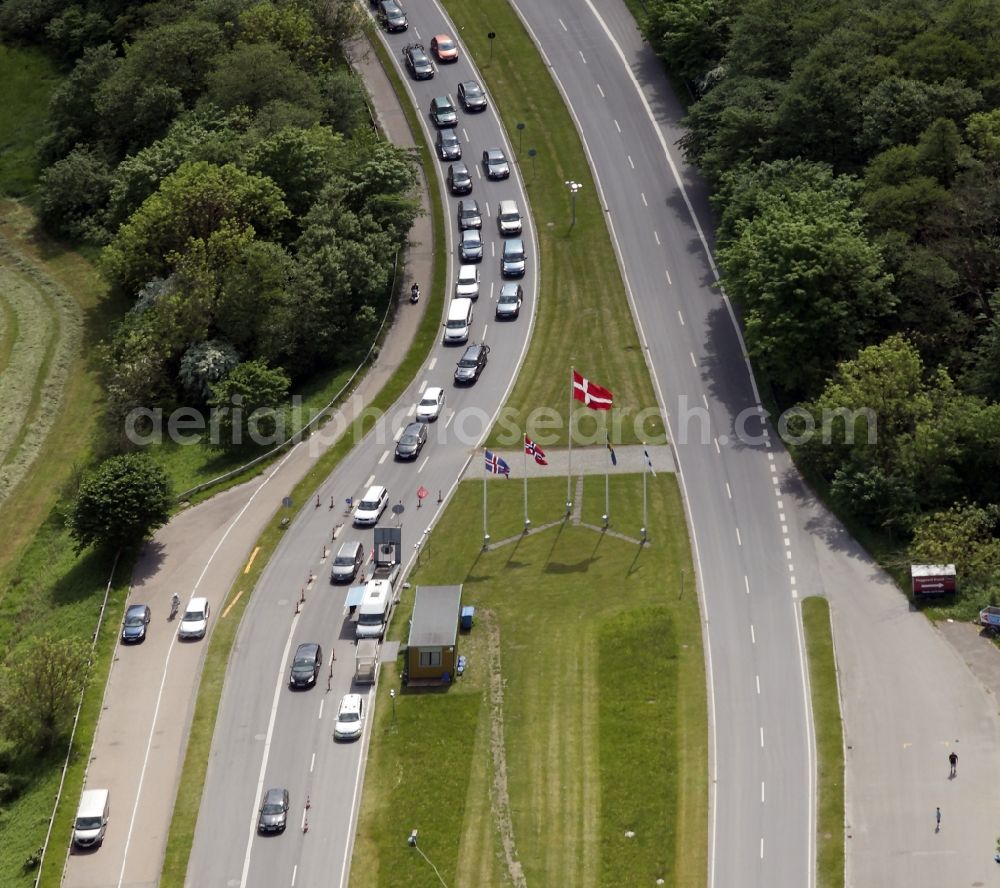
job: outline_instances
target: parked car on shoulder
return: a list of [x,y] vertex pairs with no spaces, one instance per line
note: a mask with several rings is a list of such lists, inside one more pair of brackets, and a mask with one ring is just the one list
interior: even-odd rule
[[474,80],[459,82],[457,89],[458,99],[466,112],[474,112],[485,111],[488,106],[486,94],[480,84]]
[[438,155],[441,160],[460,160],[462,156],[462,149],[460,140],[454,128],[447,128],[439,130],[435,142]]
[[510,169],[509,164],[504,153],[500,148],[483,150],[482,161],[484,170],[488,178],[492,180],[501,180],[510,177]]
[[431,79],[434,75],[434,67],[422,44],[412,43],[405,46],[402,53],[407,68],[414,79],[418,80]]
[[433,123],[439,127],[454,127],[457,122],[457,112],[453,101],[450,96],[440,96],[432,99],[430,106],[430,117]]
[[431,39],[431,51],[440,62],[450,63],[458,61],[459,53],[457,43],[449,34],[438,34]]
[[128,607],[124,617],[121,635],[122,643],[139,643],[145,640],[147,628],[151,618],[150,608],[144,604],[133,604]]
[[487,363],[490,347],[484,343],[470,344],[456,366],[454,377],[456,384],[462,383],[471,384],[476,382]]

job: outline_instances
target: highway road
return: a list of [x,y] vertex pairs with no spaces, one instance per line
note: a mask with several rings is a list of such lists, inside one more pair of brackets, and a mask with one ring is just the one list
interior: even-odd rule
[[778,468],[785,458],[780,443],[764,421],[733,315],[718,287],[709,251],[710,218],[704,188],[674,148],[682,111],[667,87],[658,62],[640,38],[623,3],[557,0],[541,3],[513,2],[537,42],[575,117],[601,193],[577,197],[602,202],[676,452],[701,585],[712,718],[710,885],[770,888],[808,888],[814,881],[814,752],[798,607],[798,591],[817,590],[804,579],[815,575],[813,556],[794,548],[788,532],[788,512],[795,506],[782,495]]
[[[506,397],[524,354],[534,314],[537,255],[529,205],[514,163],[509,181],[488,182],[479,162],[483,149],[500,147],[513,157],[493,107],[472,115],[459,110],[458,131],[474,181],[473,195],[483,213],[484,258],[481,264],[481,294],[475,308],[472,339],[490,344],[489,363],[475,386],[456,388],[451,373],[464,347],[438,345],[404,396],[325,481],[319,492],[321,508],[306,508],[291,525],[260,580],[247,609],[228,668],[188,872],[188,885],[254,886],[341,884],[346,883],[368,736],[353,744],[333,743],[333,725],[341,696],[352,689],[354,662],[353,630],[344,606],[345,588],[328,584],[329,558],[323,560],[324,548],[357,538],[370,550],[374,532],[352,528],[343,511],[346,497],[358,499],[370,483],[382,484],[405,510],[397,517],[387,510],[380,523],[402,525],[404,559],[411,559],[438,510],[438,491],[446,499],[470,458],[482,458],[476,447]],[[497,323],[492,313],[500,282],[499,255],[502,242],[494,220],[498,200],[515,198],[523,214],[529,267],[522,281],[526,298],[518,321]],[[392,457],[393,439],[411,417],[420,393],[429,385],[444,386],[448,403],[420,456],[412,463],[398,463]],[[432,97],[448,94],[455,98],[457,82],[478,76],[464,53],[457,63],[440,66],[433,80],[406,81],[432,143],[435,130],[426,117]],[[289,660],[296,645],[304,641],[321,642],[332,667],[327,690],[326,668],[316,688],[294,692],[287,687]],[[285,835],[260,837],[254,829],[261,791],[274,785],[289,788],[291,809]],[[435,7],[410,11],[410,30],[383,38],[396,58],[408,42],[419,41],[429,49],[432,35],[453,30]],[[457,268],[455,212],[459,198],[444,193],[450,259],[447,278],[452,283]],[[416,492],[421,485],[431,493],[418,510]],[[334,524],[347,521],[335,544],[330,541]],[[295,604],[305,585],[306,602],[297,614]]]

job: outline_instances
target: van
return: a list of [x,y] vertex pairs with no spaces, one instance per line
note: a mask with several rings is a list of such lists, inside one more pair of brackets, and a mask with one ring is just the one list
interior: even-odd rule
[[470,328],[473,318],[473,307],[471,298],[457,297],[452,299],[448,312],[445,328],[444,342],[454,344],[463,343],[468,340]]
[[364,561],[364,545],[358,541],[347,541],[342,544],[334,558],[331,569],[330,583],[343,582],[352,582],[357,575]]
[[365,588],[364,595],[358,611],[358,621],[356,627],[356,639],[381,638],[385,629],[392,603],[392,583],[386,579],[369,580]]
[[388,493],[385,487],[378,485],[373,485],[365,493],[355,510],[354,521],[356,525],[371,526],[376,525],[388,503]]
[[501,200],[498,205],[497,218],[497,222],[499,233],[503,236],[519,235],[522,230],[522,220],[515,200]]
[[90,847],[102,844],[104,839],[110,811],[109,802],[109,790],[105,789],[86,790],[82,793],[73,830],[73,842],[80,847]]

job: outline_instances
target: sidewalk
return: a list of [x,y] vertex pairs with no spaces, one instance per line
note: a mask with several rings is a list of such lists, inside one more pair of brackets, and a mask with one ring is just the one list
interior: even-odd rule
[[[112,885],[152,886],[159,881],[173,808],[182,769],[206,644],[175,644],[173,623],[163,624],[173,590],[206,595],[218,620],[225,596],[250,555],[251,549],[282,501],[333,442],[317,434],[294,448],[261,476],[178,514],[144,549],[135,568],[130,600],[149,604],[154,614],[147,641],[138,648],[118,649],[106,689],[104,705],[95,736],[86,785],[111,789],[116,819],[99,854],[69,854],[64,883],[71,888],[101,888]],[[396,318],[375,361],[340,412],[341,428],[348,428],[352,420],[379,392],[409,350],[426,307],[426,301],[415,307],[408,303],[409,280],[428,284],[432,279],[433,245],[426,181],[421,170],[419,182],[422,213],[415,219],[405,260],[403,295]],[[372,51],[352,53],[355,67],[368,88],[374,114],[386,138],[403,148],[415,145],[389,81]]]

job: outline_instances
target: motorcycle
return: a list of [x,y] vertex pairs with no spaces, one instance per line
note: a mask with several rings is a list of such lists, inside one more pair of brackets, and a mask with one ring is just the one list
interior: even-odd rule
[[411,288],[410,295],[410,304],[417,304],[419,300],[420,294],[418,285],[415,282]]

